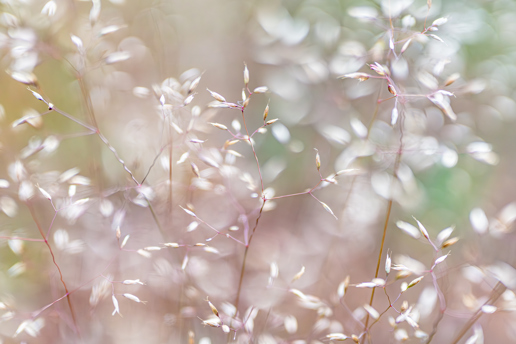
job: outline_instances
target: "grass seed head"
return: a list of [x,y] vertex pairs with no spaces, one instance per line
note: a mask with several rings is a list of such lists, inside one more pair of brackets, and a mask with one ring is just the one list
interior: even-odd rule
[[247,86],[249,84],[249,80],[250,76],[249,75],[249,71],[247,65],[248,64],[244,64],[244,84]]
[[405,312],[408,309],[409,305],[407,300],[404,300],[402,303],[402,304],[400,308],[401,312]]
[[269,105],[268,103],[265,109],[263,114],[263,118],[264,122],[265,122],[269,112]]
[[121,246],[120,244],[120,248],[124,248],[128,241],[130,237],[129,233],[128,235],[125,236],[123,240]]
[[224,130],[228,130],[227,126],[224,125],[219,123],[214,123],[210,122],[211,125],[219,129]]
[[342,333],[331,333],[327,335],[326,334],[326,338],[330,339],[328,340],[343,341],[349,338],[348,336]]
[[258,87],[253,90],[253,93],[264,93],[268,92],[268,87],[264,86],[260,86],[262,87]]
[[445,86],[449,86],[454,83],[454,82],[460,78],[460,74],[458,73],[453,73],[445,80],[444,84]]
[[200,76],[193,80],[189,87],[188,92],[189,94],[193,92],[196,89],[200,82],[201,78],[201,76]]
[[413,280],[408,284],[407,289],[412,287],[419,283],[424,277],[425,276],[420,276],[422,277],[419,277]]
[[305,271],[305,267],[303,265],[301,269],[295,276],[294,276],[291,282],[291,283],[297,280],[303,275]]
[[124,293],[123,296],[130,300],[135,302],[138,303],[146,304],[147,302],[148,301],[144,301],[140,300],[137,296],[127,293]]
[[444,242],[443,241],[442,248],[445,248],[453,245],[457,243],[460,239],[458,237],[454,237],[450,239],[449,239]]
[[346,78],[357,79],[360,81],[364,81],[369,79],[372,76],[366,73],[357,72],[355,73],[351,73],[340,76],[339,77],[339,78],[344,79]]
[[208,91],[214,99],[215,99],[219,102],[221,102],[225,103],[226,101],[226,99],[221,95],[208,89],[207,89]]
[[316,154],[316,167],[319,172],[321,165],[321,163],[320,156],[317,149],[313,148],[315,149],[317,153]]
[[210,307],[212,312],[216,317],[220,318],[219,313],[217,309],[211,302],[211,301],[208,300],[208,298],[205,300],[208,302],[209,306]]

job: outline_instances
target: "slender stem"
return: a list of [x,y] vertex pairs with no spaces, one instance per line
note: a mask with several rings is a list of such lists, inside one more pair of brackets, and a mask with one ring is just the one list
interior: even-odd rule
[[251,140],[251,135],[250,137],[249,132],[246,123],[244,114],[244,110],[242,107],[242,117],[244,126],[247,136],[247,140],[248,140],[250,144],[256,161],[258,173],[259,173],[260,180],[262,192],[262,194],[264,190],[264,186],[263,179],[259,162],[253,143]]
[[[223,235],[223,233],[202,219],[197,216],[195,218],[202,223],[217,233],[216,236],[219,235]],[[245,246],[246,244],[233,236],[229,234],[225,234],[224,236],[228,238],[233,240],[238,243]],[[209,241],[210,241],[214,238],[212,237]]]
[[32,217],[51,255],[52,260],[58,271],[60,278],[62,284],[65,290],[67,297],[67,301],[70,309],[71,315],[75,329],[76,333],[80,335],[79,330],[76,319],[74,310],[71,301],[70,294],[68,290],[67,286],[64,280],[62,272],[56,260],[52,249],[46,237],[33,209],[31,204],[27,201],[27,206]]
[[82,73],[82,71],[78,71],[77,76],[78,81],[84,100],[85,100],[86,108],[90,117],[92,123],[95,128],[98,128],[98,126],[94,112],[92,103],[90,95],[87,90],[87,88],[84,81],[84,76]]
[[[377,278],[379,273],[385,241],[387,229],[392,209],[393,202],[392,196],[388,203],[387,211],[384,223],[383,229],[383,233],[377,263],[375,274],[375,278]],[[396,177],[399,167],[401,159],[403,142],[402,141],[402,135],[400,141],[400,145],[395,162],[393,173],[394,177]],[[376,288],[373,288],[371,294],[369,305],[372,307],[373,302]],[[364,329],[365,332],[368,332],[369,312],[366,317]],[[362,339],[362,343],[364,343],[366,335]]]
[[107,268],[111,265],[115,258],[112,258],[106,266],[105,266],[100,274],[92,278],[84,283],[80,285],[76,288],[64,294],[64,295],[43,307],[41,308],[37,311],[32,313],[32,318],[36,318],[49,308],[66,297],[68,299],[69,295],[79,290],[96,279],[102,275]]
[[467,322],[464,326],[459,333],[451,343],[452,344],[457,344],[460,340],[475,323],[476,323],[483,313],[481,308],[486,305],[491,305],[508,289],[502,282],[498,282],[493,289],[490,297],[473,315]]
[[[146,180],[156,163],[158,159],[159,158],[166,147],[167,146],[163,146],[159,151],[154,158],[145,175],[140,183],[142,185]],[[170,166],[169,166],[170,168],[172,167]],[[171,148],[172,150],[172,147]]]
[[167,241],[167,238],[164,232],[156,213],[153,206],[149,199],[145,196],[144,197],[147,202],[149,206],[149,209],[159,231],[164,241]]
[[96,132],[97,129],[96,128],[85,123],[77,119],[64,111],[63,111],[58,108],[54,107],[53,110],[54,111],[60,114],[74,122],[88,129],[93,132]]
[[368,140],[369,139],[372,127],[377,117],[379,109],[380,99],[381,92],[381,88],[378,89],[377,99],[373,115],[369,123],[367,133],[366,139]]
[[245,249],[244,256],[241,273],[235,304],[235,307],[238,308],[240,296],[241,289],[242,285],[243,277],[245,270],[246,259],[248,251],[249,248],[256,229],[258,225],[260,219],[263,213],[263,210],[266,203],[266,201],[264,200],[258,216],[254,227],[252,231]]
[[445,296],[444,295],[440,288],[438,283],[436,274],[434,270],[435,266],[435,263],[431,270],[431,274],[434,287],[437,293],[439,300],[440,307],[438,316],[434,322],[432,330],[432,332],[430,333],[427,341],[426,344],[430,343],[437,332],[437,329],[439,324],[443,318],[445,312],[447,308]]
[[[383,233],[377,264],[376,270],[375,273],[375,278],[379,277],[378,276],[379,270],[381,263],[382,255],[385,241],[386,233],[388,225],[392,207],[392,206],[393,201],[391,200],[393,199],[389,200],[387,212],[384,224]],[[371,297],[370,296],[369,306],[372,306],[374,298],[376,288],[372,288]],[[364,327],[364,331],[366,332],[368,331],[368,327],[369,319],[370,317],[368,312],[366,319]],[[366,336],[364,336],[362,340],[363,344],[366,337]]]
[[239,304],[241,292],[242,285],[243,283],[243,279],[245,271],[247,256],[249,248],[248,244],[245,248],[244,253],[242,266],[241,268],[239,281],[236,298],[235,301],[235,313],[233,317],[234,319],[236,316],[238,311],[237,311]]
[[[257,227],[258,227],[259,221],[263,213],[263,210],[267,200],[264,199],[258,216],[254,227],[250,235],[249,240],[245,247],[243,260],[240,275],[236,298],[234,304],[235,308],[235,312],[232,318],[232,321],[237,316],[241,293],[245,271],[246,264],[249,248],[253,237]],[[227,343],[229,343],[231,339],[231,333],[228,333]]]
[[134,181],[136,185],[140,186],[140,184],[133,174],[132,172],[118,154],[118,153],[115,148],[111,145],[105,136],[98,130],[97,129],[97,134],[98,136],[104,143],[107,146],[109,150],[111,150],[115,157],[123,167],[125,171],[129,174],[132,180]]

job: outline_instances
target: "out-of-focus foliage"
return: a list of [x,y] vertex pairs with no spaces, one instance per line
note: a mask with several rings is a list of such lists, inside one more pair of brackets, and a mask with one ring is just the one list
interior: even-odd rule
[[[514,290],[516,286],[513,222],[516,218],[514,140],[516,60],[516,3],[512,1],[430,1],[408,0],[356,1],[317,0],[219,1],[3,1],[0,5],[0,85],[0,342],[58,343],[84,342],[221,343],[321,343],[341,341],[448,343],[458,338],[468,343],[515,342]],[[374,272],[380,251],[381,271]],[[377,293],[369,305],[373,287]]]

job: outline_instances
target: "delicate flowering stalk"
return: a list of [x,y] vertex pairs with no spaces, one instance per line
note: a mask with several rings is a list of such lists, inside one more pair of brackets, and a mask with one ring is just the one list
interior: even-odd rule
[[70,311],[75,332],[80,336],[80,331],[77,322],[73,306],[71,300],[70,293],[64,280],[63,275],[61,269],[56,261],[54,253],[49,243],[37,218],[34,210],[29,200],[26,204],[33,219],[51,255],[52,260],[58,271],[60,278],[60,280],[65,290],[67,300]]

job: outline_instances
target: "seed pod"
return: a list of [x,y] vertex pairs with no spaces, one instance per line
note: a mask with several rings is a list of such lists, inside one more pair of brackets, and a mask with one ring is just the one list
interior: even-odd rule
[[449,20],[446,18],[443,17],[439,18],[433,21],[432,26],[439,26],[444,24]]
[[142,249],[138,249],[136,252],[142,256],[146,258],[151,258],[151,253]]
[[401,292],[405,292],[408,288],[408,284],[405,282],[403,282],[400,287]]
[[263,116],[263,120],[265,121],[268,115],[269,111],[269,105],[268,103],[264,111]]
[[161,247],[155,246],[147,246],[149,247],[145,247],[144,250],[149,251],[157,251],[161,250]]
[[243,157],[243,155],[233,150],[227,150],[227,153],[236,157]]
[[364,308],[374,320],[378,319],[380,315],[378,311],[368,304],[364,304],[363,306]]
[[192,211],[181,206],[180,206],[187,214],[193,217],[197,217],[197,215]]
[[38,186],[38,188],[43,195],[47,200],[52,200],[52,198],[50,194],[45,190]]
[[226,102],[226,99],[221,95],[208,89],[207,89],[210,93],[213,98],[220,102]]
[[365,73],[357,72],[355,73],[351,73],[340,76],[337,78],[346,79],[344,78],[358,79],[359,81],[363,81],[367,80],[372,76],[370,75]]
[[223,148],[224,149],[228,149],[226,148],[232,145],[234,145],[234,144],[239,142],[239,140],[230,140],[232,141],[227,140],[224,145]]
[[184,100],[183,105],[185,105],[185,106],[191,103],[191,102],[194,98],[195,94],[191,94]]
[[194,143],[201,144],[205,142],[204,140],[196,139],[191,139],[190,142]]
[[388,74],[385,69],[385,67],[381,65],[377,62],[375,62],[375,63],[368,66],[374,71],[381,76],[386,76],[384,75]]
[[387,254],[387,256],[385,265],[385,269],[387,276],[390,272],[391,268],[391,258],[389,254]]
[[330,340],[343,341],[347,339],[349,337],[342,333],[332,333],[327,335],[326,334],[326,338],[328,338]]
[[400,53],[403,54],[409,46],[412,40],[413,39],[410,39],[406,41],[404,45],[403,45]]
[[126,244],[129,239],[130,235],[129,234],[125,236],[123,240],[121,246],[120,244],[120,248],[123,248]]
[[402,270],[397,273],[396,277],[397,281],[398,279],[402,279],[407,277],[411,275],[412,273],[410,271],[406,270]]
[[401,312],[405,312],[408,308],[409,304],[408,306],[408,301],[406,300],[404,300],[401,306]]
[[422,277],[419,277],[413,280],[408,284],[407,289],[412,287],[419,283],[424,277],[425,276],[420,276]]
[[29,88],[27,88],[31,93],[32,91],[32,93],[37,100],[44,101],[43,97],[38,93],[34,91]]
[[188,92],[189,94],[194,91],[199,84],[200,80],[201,80],[201,76],[198,77],[192,81],[192,83],[190,84]]
[[448,240],[447,240],[442,244],[442,248],[445,248],[449,246],[453,245],[459,241],[459,238],[457,237],[453,237],[455,238],[452,238]]
[[196,164],[195,165],[192,161],[191,166],[192,170],[195,175],[199,178],[200,178],[200,173],[199,169]]
[[121,317],[122,316],[120,312],[119,305],[117,300],[115,296],[113,294],[112,296],[112,300],[114,307],[114,311],[112,312],[112,316],[113,316],[118,313]]
[[438,258],[434,261],[434,266],[443,262],[448,257],[450,253],[447,254]]
[[339,297],[339,298],[343,298],[346,293],[347,289],[349,285],[350,280],[350,276],[348,274],[344,280],[344,281],[339,284],[337,293]]
[[214,319],[203,320],[203,324],[212,327],[220,327],[220,319],[216,318],[212,318]]
[[447,78],[445,82],[445,86],[448,86],[455,82],[458,78],[459,80],[460,74],[458,73],[454,73]]
[[264,86],[260,86],[262,87],[258,87],[253,90],[253,93],[264,93],[268,92],[268,87]]
[[135,285],[137,284],[142,285],[146,285],[138,279],[135,280],[124,280],[122,283],[122,284],[127,285]]
[[215,316],[219,317],[219,313],[215,306],[207,299],[206,300],[208,303],[212,311]]
[[222,130],[226,130],[228,129],[227,126],[226,126],[222,124],[216,123],[212,123],[210,122],[211,125]]
[[297,280],[303,275],[305,271],[305,267],[303,265],[301,269],[295,276],[294,276],[291,282],[291,283]]
[[130,300],[134,301],[134,302],[146,304],[146,301],[142,301],[136,296],[131,294],[125,293],[124,292],[123,296]]
[[244,66],[244,82],[246,86],[248,85],[249,81],[249,71],[246,64],[244,64],[245,68]]

